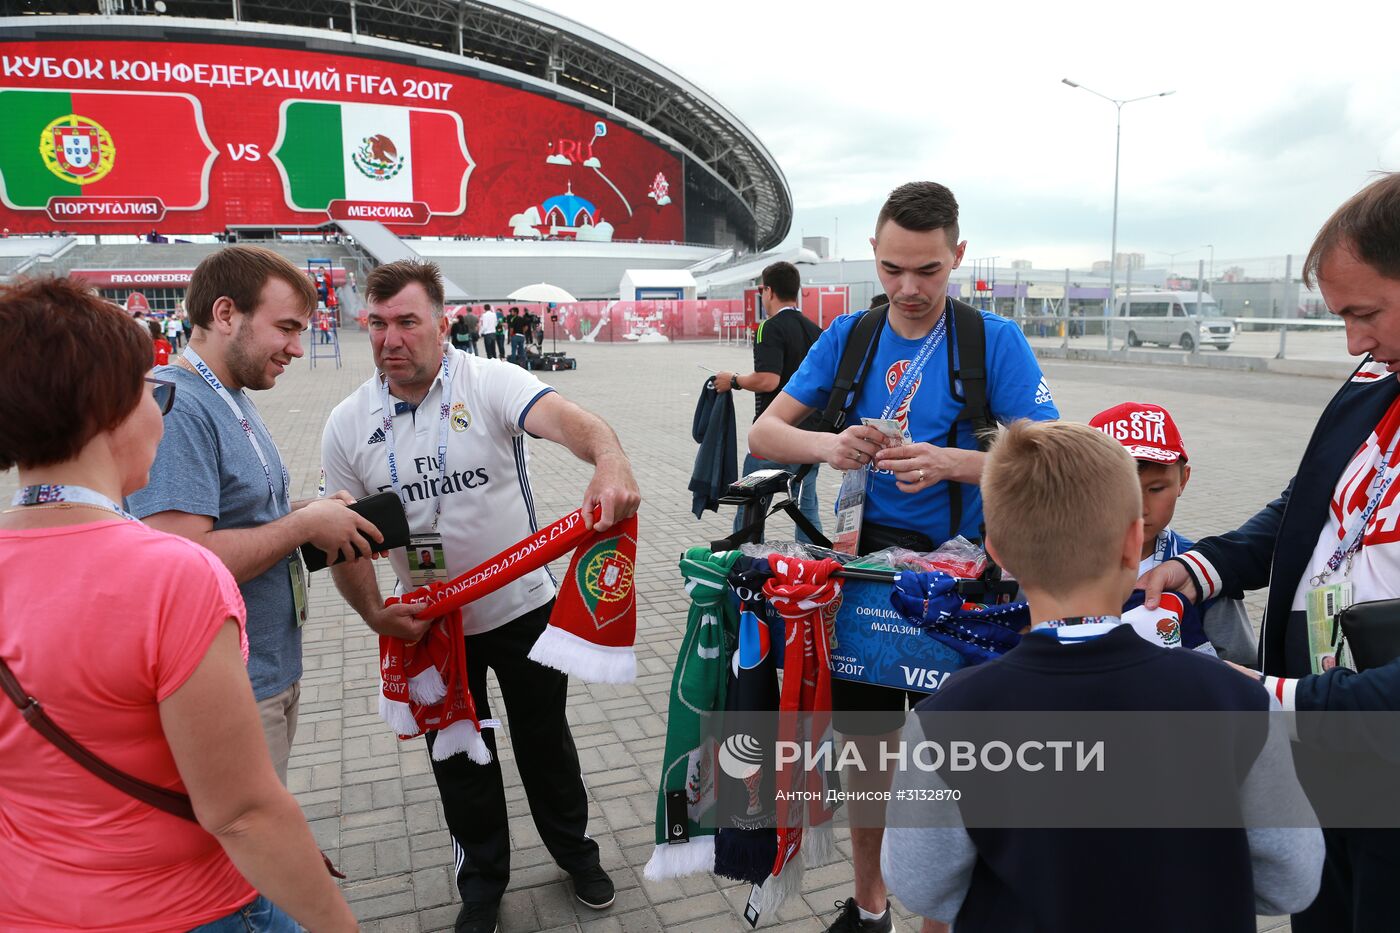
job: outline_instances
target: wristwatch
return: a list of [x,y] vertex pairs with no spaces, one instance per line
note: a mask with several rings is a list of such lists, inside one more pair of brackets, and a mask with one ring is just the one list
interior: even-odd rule
[[739,381],[739,373],[731,373],[731,388],[742,390],[743,388]]

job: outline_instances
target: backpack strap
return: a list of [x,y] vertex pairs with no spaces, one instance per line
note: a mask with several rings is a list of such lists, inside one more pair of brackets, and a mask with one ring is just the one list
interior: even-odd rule
[[[983,451],[988,449],[995,424],[988,400],[985,325],[979,310],[953,298],[951,304],[953,315],[948,341],[950,393],[955,400],[961,399],[964,403],[951,425],[945,447],[956,448],[959,422],[970,421],[977,449]],[[949,481],[950,528],[948,536],[950,540],[959,534],[963,510],[963,484]],[[958,391],[960,381],[962,389],[961,396]]]
[[[816,430],[829,433],[838,433],[844,429],[848,410],[854,403],[862,377],[876,350],[888,313],[888,304],[878,308],[864,311],[852,329],[839,361],[826,408],[818,418]],[[794,477],[790,488],[796,490],[811,470],[814,464],[803,464]]]
[[851,332],[839,362],[827,405],[819,420],[819,430],[832,433],[840,432],[846,425],[847,411],[858,393],[859,386],[868,362],[874,356],[888,313],[888,305],[863,312]]

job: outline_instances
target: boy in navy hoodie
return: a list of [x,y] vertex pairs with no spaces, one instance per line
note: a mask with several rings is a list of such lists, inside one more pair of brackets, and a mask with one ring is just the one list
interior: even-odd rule
[[[982,479],[988,552],[1022,584],[1033,623],[1018,645],[1001,658],[957,673],[910,715],[902,738],[909,747],[927,739],[922,717],[934,711],[1267,711],[1268,694],[1211,656],[1149,644],[1117,616],[1137,578],[1143,538],[1142,503],[1135,462],[1124,448],[1093,428],[1063,422],[1011,425],[988,457]],[[1008,829],[929,825],[927,798],[909,790],[927,787],[931,776],[906,769],[895,780],[882,853],[883,876],[906,907],[930,919],[953,923],[958,933],[1119,930],[1208,933],[1254,933],[1256,914],[1286,914],[1308,905],[1318,890],[1323,850],[1321,832],[1314,828]],[[1240,813],[1256,813],[1285,794],[1300,800],[1285,739],[1276,729],[1269,738],[1224,749],[1245,759],[1219,771],[1219,783],[1211,785]]]

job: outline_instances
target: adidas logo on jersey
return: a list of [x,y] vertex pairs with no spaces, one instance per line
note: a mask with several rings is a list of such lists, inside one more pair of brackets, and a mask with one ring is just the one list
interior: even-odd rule
[[1043,377],[1038,385],[1034,401],[1036,405],[1051,403],[1053,400],[1050,389],[1046,381]]
[[379,427],[373,432],[367,441],[367,445],[371,445],[385,443],[386,437],[383,428]]

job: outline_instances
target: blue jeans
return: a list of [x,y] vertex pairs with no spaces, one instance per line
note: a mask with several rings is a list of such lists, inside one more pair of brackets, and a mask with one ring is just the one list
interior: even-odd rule
[[223,917],[193,929],[188,933],[299,933],[302,929],[292,918],[261,895],[245,906]]
[[[816,489],[816,481],[820,465],[815,463],[801,483],[798,502],[799,510],[819,531],[823,531]],[[740,476],[762,469],[783,469],[795,474],[801,469],[801,465],[780,464],[765,460],[747,452]],[[794,527],[795,539],[801,543],[813,543],[799,527]],[[737,513],[733,530],[738,531],[740,527]]]
[[524,335],[520,334],[511,335],[511,361],[517,363],[522,366],[526,366],[526,339]]

